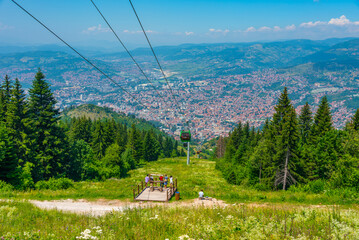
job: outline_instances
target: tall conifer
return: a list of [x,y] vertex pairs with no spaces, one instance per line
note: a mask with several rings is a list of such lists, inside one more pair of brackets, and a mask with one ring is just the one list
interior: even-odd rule
[[312,113],[309,105],[307,101],[306,104],[302,107],[301,112],[299,118],[299,124],[300,128],[301,140],[302,144],[304,144],[308,142],[313,122]]
[[359,131],[359,109],[357,109],[355,114],[354,115],[352,119],[352,125],[353,129]]
[[55,108],[56,101],[50,89],[49,85],[45,80],[44,74],[39,70],[36,75],[29,93],[29,121],[27,125],[30,130],[30,136],[31,140],[29,142],[31,151],[28,159],[35,164],[34,171],[34,180],[36,181],[60,175],[64,170],[64,162],[67,143],[64,133],[57,123],[59,116],[59,111]]
[[326,95],[321,100],[320,104],[317,111],[315,115],[314,122],[312,129],[312,133],[314,140],[325,135],[327,132],[333,129],[333,126],[330,108]]

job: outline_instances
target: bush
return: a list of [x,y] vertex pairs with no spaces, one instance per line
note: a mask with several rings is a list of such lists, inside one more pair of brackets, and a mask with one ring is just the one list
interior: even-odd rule
[[1,180],[0,181],[0,191],[4,192],[8,192],[13,190],[14,188],[13,186]]
[[35,188],[38,190],[47,189],[54,190],[67,189],[74,186],[73,181],[67,178],[61,178],[57,179],[51,178],[47,181],[40,181],[35,184]]
[[31,173],[34,166],[34,164],[30,162],[26,162],[24,166],[21,170],[21,177],[20,175],[21,182],[21,186],[19,186],[19,189],[26,190],[35,188],[34,187],[34,182],[32,178],[32,174]]
[[313,181],[308,184],[309,186],[310,192],[318,194],[324,192],[324,191],[326,187],[326,182],[323,180],[320,179],[318,180]]

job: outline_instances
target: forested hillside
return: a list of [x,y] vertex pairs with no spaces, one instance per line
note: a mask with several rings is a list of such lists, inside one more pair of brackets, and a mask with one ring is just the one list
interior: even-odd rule
[[[94,106],[87,106],[73,109],[64,113],[61,120],[59,111],[55,107],[56,101],[43,73],[39,70],[34,79],[28,96],[25,95],[18,79],[12,82],[7,75],[1,85],[0,94],[0,181],[13,185],[20,189],[33,188],[43,181],[55,178],[67,182],[66,178],[78,181],[92,179],[99,180],[114,177],[120,178],[126,176],[128,171],[140,166],[145,162],[155,161],[160,157],[178,156],[180,154],[177,141],[156,129],[148,122]],[[92,115],[86,116],[84,109],[92,109]],[[94,117],[95,111],[106,114]],[[72,114],[82,112],[82,115],[72,115]]]
[[278,101],[272,119],[267,121],[261,130],[256,130],[247,124],[240,123],[230,134],[227,138],[220,137],[216,145],[217,168],[221,170],[225,178],[233,184],[249,185],[259,189],[286,189],[319,192],[327,188],[347,188],[359,191],[359,108],[350,122],[347,123],[344,130],[337,130],[333,126],[329,102],[325,96],[321,100],[319,107],[314,116],[308,103],[303,106],[298,117],[285,88]]
[[161,124],[157,122],[152,123],[143,119],[136,118],[134,115],[127,115],[123,113],[118,113],[107,107],[101,107],[91,104],[84,104],[79,106],[73,106],[65,109],[61,113],[61,120],[67,121],[72,118],[76,118],[85,116],[92,120],[109,119],[113,119],[117,122],[125,125],[128,127],[132,126],[134,123],[138,129],[142,130],[152,130],[160,134],[160,130],[156,126]]

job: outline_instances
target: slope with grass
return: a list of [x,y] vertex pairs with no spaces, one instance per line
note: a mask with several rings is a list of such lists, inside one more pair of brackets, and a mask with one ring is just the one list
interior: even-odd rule
[[[129,176],[121,180],[111,179],[104,182],[83,182],[75,183],[74,187],[66,190],[43,190],[26,192],[16,191],[0,191],[0,227],[0,239],[159,239],[292,239],[359,239],[359,213],[356,199],[339,193],[330,195],[330,193],[320,194],[295,193],[288,191],[264,192],[228,184],[222,177],[220,172],[215,169],[215,162],[201,159],[192,159],[191,165],[187,167],[185,158],[174,158],[148,163],[141,168],[130,171]],[[96,217],[89,215],[63,213],[56,210],[42,210],[22,200],[27,199],[51,200],[56,199],[85,199],[94,201],[98,204],[106,202],[111,203],[110,199],[116,199],[125,203],[131,203],[132,190],[144,177],[147,173],[172,175],[178,179],[178,185],[181,196],[179,203],[173,199],[168,203],[162,203],[126,208]],[[220,199],[225,200],[228,204],[195,205],[191,199],[196,198],[199,189],[204,189],[206,195]]]
[[132,201],[133,191],[148,173],[173,175],[178,181],[178,187],[181,197],[181,201],[193,199],[198,197],[198,192],[203,188],[205,195],[231,203],[243,202],[276,203],[286,203],[323,205],[328,204],[338,204],[353,205],[358,202],[359,196],[339,189],[319,194],[312,194],[304,192],[278,191],[260,191],[240,186],[232,185],[226,182],[219,171],[215,169],[215,162],[210,160],[196,159],[192,158],[190,166],[186,166],[186,158],[170,158],[148,163],[141,168],[130,171],[128,177],[121,179],[110,179],[103,182],[76,182],[73,187],[65,190],[55,190],[7,191],[0,191],[0,198],[45,200],[66,199],[86,199],[91,201],[95,201],[100,199],[115,200]]
[[213,207],[209,208],[195,207],[184,208],[180,207],[161,207],[129,209],[123,212],[116,212],[97,218],[86,215],[64,214],[55,210],[45,211],[34,207],[28,203],[16,202],[0,202],[0,239],[107,239],[166,239],[170,240],[177,239],[250,239],[262,240],[269,239],[348,239],[353,240],[359,238],[359,215],[357,210],[349,210],[337,208],[328,208],[324,209],[281,207],[270,206],[262,208],[239,205],[233,205],[226,207]]
[[127,125],[129,128],[133,123],[139,130],[148,130],[152,129],[157,132],[159,131],[154,124],[159,125],[161,123],[152,123],[143,119],[136,118],[135,116],[116,112],[109,108],[105,107],[101,107],[91,104],[84,104],[79,106],[67,108],[61,114],[62,120],[68,121],[72,118],[86,117],[92,120],[107,119],[114,119],[116,122]]

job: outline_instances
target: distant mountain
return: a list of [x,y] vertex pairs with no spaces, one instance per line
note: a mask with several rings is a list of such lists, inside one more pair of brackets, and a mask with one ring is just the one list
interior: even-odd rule
[[152,129],[159,133],[158,125],[159,126],[161,125],[158,123],[146,121],[147,120],[137,118],[132,115],[127,115],[123,113],[118,113],[107,107],[102,107],[90,104],[84,104],[79,106],[67,108],[61,114],[61,118],[64,120],[68,120],[75,117],[84,117],[89,118],[93,120],[104,119],[113,119],[117,122],[127,125],[129,128],[134,123],[138,129],[143,130],[148,130]]
[[311,64],[314,70],[318,71],[328,70],[335,71],[343,69],[348,69],[359,68],[359,39],[354,39],[347,41],[336,44],[328,48],[306,56],[295,59],[290,62],[290,65],[296,65],[307,64],[305,65]]

